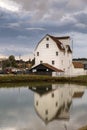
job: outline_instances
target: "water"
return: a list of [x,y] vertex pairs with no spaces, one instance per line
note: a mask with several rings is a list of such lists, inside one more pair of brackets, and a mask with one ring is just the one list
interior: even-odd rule
[[40,86],[36,87],[35,85],[31,87],[32,86],[23,87],[23,86],[19,88],[20,87],[15,87],[15,88],[11,86],[11,88],[1,88],[0,91],[0,130],[54,130],[52,129],[59,130],[77,130],[81,127],[87,125],[87,89],[83,86],[74,85],[66,84],[51,84],[53,85]]

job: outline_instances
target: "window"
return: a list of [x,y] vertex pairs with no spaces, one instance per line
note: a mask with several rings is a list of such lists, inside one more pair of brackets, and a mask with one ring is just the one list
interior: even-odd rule
[[47,116],[45,120],[48,121],[48,120]]
[[52,95],[52,99],[54,97],[54,93],[52,93],[51,97]]
[[46,71],[49,71],[49,69],[46,69]]
[[40,64],[44,63],[42,62],[44,61],[40,61]]
[[46,44],[46,48],[49,48],[49,44]]
[[56,102],[56,108],[58,106],[58,102]]
[[38,70],[34,69],[33,68],[32,72],[36,72]]
[[36,106],[38,106],[38,101],[36,101]]
[[56,56],[58,56],[58,52],[56,52]]
[[46,39],[48,42],[49,38],[49,37],[47,37]]
[[52,59],[52,65],[56,64],[55,63],[54,59],[53,61]]
[[39,52],[37,52],[37,56],[39,56]]
[[48,115],[48,110],[47,111],[46,109],[45,114]]

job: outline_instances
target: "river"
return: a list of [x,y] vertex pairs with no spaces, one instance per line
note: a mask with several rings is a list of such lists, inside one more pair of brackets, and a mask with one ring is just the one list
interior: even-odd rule
[[35,84],[31,86],[31,85],[24,86],[24,83],[23,86],[17,86],[15,87],[11,85],[11,88],[9,85],[9,88],[3,87],[0,88],[0,130],[54,130],[52,129],[59,130],[77,130],[81,127],[87,125],[87,91],[86,87],[81,85],[64,84],[60,84],[42,85],[36,86]]

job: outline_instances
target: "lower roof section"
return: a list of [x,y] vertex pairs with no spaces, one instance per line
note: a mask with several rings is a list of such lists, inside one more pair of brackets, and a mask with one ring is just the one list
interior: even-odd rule
[[31,71],[35,69],[39,71],[41,70],[44,71],[46,70],[47,72],[47,70],[53,72],[64,72],[64,71],[53,66],[47,63],[43,63],[38,65],[36,66],[35,66],[31,69],[29,70]]

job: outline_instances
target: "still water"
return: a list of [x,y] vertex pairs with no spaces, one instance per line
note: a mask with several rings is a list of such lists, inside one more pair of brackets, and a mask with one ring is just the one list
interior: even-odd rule
[[36,87],[35,85],[31,87],[29,84],[26,88],[25,86],[19,87],[16,86],[15,88],[11,86],[11,88],[0,88],[0,130],[54,130],[52,129],[59,130],[77,130],[81,127],[87,125],[87,91],[86,87],[82,86],[66,84],[54,84],[50,85],[38,86]]

